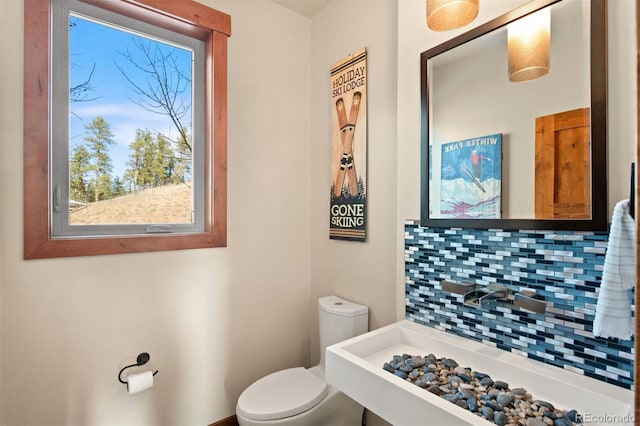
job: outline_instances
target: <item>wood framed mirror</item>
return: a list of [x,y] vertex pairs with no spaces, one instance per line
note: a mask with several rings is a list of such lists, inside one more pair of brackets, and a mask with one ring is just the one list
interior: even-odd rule
[[[607,111],[606,2],[598,0],[535,0],[526,4],[421,54],[421,226],[473,228],[573,230],[607,231]],[[550,72],[534,81],[509,82],[508,27],[547,9],[550,16]]]

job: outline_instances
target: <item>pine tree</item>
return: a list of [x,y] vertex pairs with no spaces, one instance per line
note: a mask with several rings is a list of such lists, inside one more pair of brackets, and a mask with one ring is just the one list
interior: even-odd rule
[[171,143],[163,134],[157,134],[156,139],[156,154],[154,160],[153,166],[152,166],[157,185],[165,185],[169,183],[175,161],[173,149],[171,147]]
[[150,131],[145,130],[142,140],[142,167],[140,171],[139,179],[144,187],[151,187],[156,186],[156,182],[154,170],[153,171],[154,160],[156,156],[156,143]]
[[86,202],[90,201],[90,196],[88,192],[88,173],[91,169],[90,160],[90,154],[84,145],[76,145],[73,150],[72,156],[70,160],[70,199],[75,201]]
[[125,188],[123,182],[118,175],[113,178],[112,189],[112,196],[114,197],[118,197],[124,195],[125,195]]
[[191,163],[192,159],[191,142],[191,135],[185,127],[177,141],[174,157],[174,165],[173,165],[171,181],[174,183],[185,183],[191,180]]
[[140,178],[141,172],[144,167],[144,157],[143,153],[145,142],[145,138],[148,132],[140,129],[136,129],[136,137],[129,145],[131,152],[129,155],[129,160],[126,164],[128,168],[125,173],[124,177],[132,182],[134,191],[138,190],[145,185]]
[[90,169],[95,173],[92,182],[94,189],[94,201],[98,201],[102,199],[107,199],[111,197],[112,189],[111,179],[112,163],[109,154],[109,147],[114,144],[113,134],[107,121],[102,117],[98,115],[90,124],[86,126],[86,130],[90,133],[83,139],[88,143],[88,148],[91,159],[91,164]]

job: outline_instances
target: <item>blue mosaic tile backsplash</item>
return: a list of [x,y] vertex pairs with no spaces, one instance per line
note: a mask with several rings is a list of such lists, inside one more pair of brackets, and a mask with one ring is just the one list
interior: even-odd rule
[[[423,228],[418,221],[406,221],[405,226],[405,292],[406,316],[408,320],[445,331],[571,371],[629,389],[633,387],[633,369],[634,349],[632,340],[606,339],[592,336],[592,327],[608,237],[606,233],[560,231],[514,231],[447,228]],[[471,282],[482,285],[494,284],[506,287],[513,293],[525,289],[534,290],[547,304],[546,313],[538,314],[524,310],[511,304],[499,302],[489,307],[474,307],[463,304],[463,296],[443,291],[441,283],[444,279],[458,283]]]

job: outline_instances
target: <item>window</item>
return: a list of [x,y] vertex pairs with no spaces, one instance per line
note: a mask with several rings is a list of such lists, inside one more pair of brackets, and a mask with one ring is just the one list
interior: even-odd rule
[[204,228],[204,116],[204,42],[75,0],[55,0],[53,12],[53,36],[52,75],[55,82],[53,91],[51,189],[53,195],[52,237],[202,232]]
[[226,246],[226,40],[230,32],[230,17],[193,1],[159,2],[155,0],[127,0],[104,2],[88,0],[31,0],[25,6],[25,19],[24,258],[39,258]]

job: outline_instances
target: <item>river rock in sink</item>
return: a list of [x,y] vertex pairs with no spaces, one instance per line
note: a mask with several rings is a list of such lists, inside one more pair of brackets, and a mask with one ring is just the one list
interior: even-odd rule
[[487,374],[460,366],[454,359],[437,357],[431,353],[424,356],[406,354],[394,355],[392,360],[383,364],[383,369],[440,397],[497,425],[546,426],[555,426],[574,425],[581,416],[574,410],[564,410],[556,408],[551,402],[536,399],[523,387],[510,388],[508,382],[492,378]]
[[[391,424],[398,426],[411,426],[428,424],[442,426],[489,426],[494,423],[494,414],[484,401],[499,404],[495,400],[501,391],[492,386],[494,379],[508,382],[510,392],[515,394],[514,389],[522,388],[536,399],[552,403],[557,408],[572,408],[581,414],[574,417],[594,426],[634,426],[634,394],[632,390],[545,363],[480,342],[405,319],[328,347],[326,351],[325,377],[327,382]],[[441,397],[443,387],[450,393],[457,393],[448,385],[439,385],[443,373],[448,378],[452,372],[438,370],[436,357],[424,356],[429,353],[443,355],[453,359],[462,367],[469,366],[473,368],[470,383],[477,384],[476,380],[484,380],[477,392],[486,392],[485,399],[477,398],[475,411],[463,409]],[[427,371],[437,375],[437,381],[427,383],[427,388],[416,386],[413,382],[401,379],[381,368],[395,354],[419,354],[425,359]],[[554,420],[554,425],[569,425],[564,418]],[[538,416],[543,422],[545,416]]]

